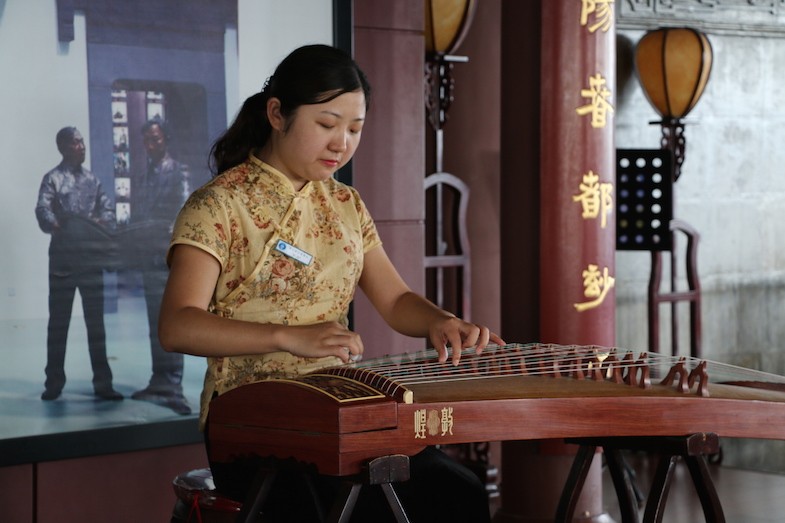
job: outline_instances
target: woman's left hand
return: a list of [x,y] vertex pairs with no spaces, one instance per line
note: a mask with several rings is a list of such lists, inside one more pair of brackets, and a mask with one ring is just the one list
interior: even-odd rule
[[501,345],[505,344],[504,340],[484,326],[471,323],[456,317],[448,317],[438,321],[429,328],[429,340],[439,355],[439,362],[447,362],[448,354],[448,344],[452,351],[452,365],[459,365],[462,349],[474,346],[476,354],[480,354],[485,347],[491,342]]

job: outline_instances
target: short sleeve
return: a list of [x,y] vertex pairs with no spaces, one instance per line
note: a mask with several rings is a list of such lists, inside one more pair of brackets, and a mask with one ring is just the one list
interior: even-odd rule
[[376,228],[375,223],[369,211],[356,190],[352,188],[355,197],[356,207],[359,217],[363,243],[363,252],[368,252],[374,248],[382,244],[381,239]]
[[193,193],[188,199],[180,211],[174,225],[172,237],[167,255],[168,260],[175,245],[191,245],[207,252],[216,258],[223,269],[226,265],[229,255],[231,224],[230,208],[225,193],[214,186],[205,186]]

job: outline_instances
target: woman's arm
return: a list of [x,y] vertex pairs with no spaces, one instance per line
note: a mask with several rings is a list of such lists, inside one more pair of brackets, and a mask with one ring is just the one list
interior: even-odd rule
[[234,356],[286,351],[298,356],[309,357],[337,356],[346,362],[352,354],[362,354],[363,348],[360,337],[336,322],[296,327],[271,324],[265,324],[220,317],[207,311],[220,273],[220,265],[216,259],[205,251],[189,245],[178,245],[172,248],[170,271],[162,302],[158,333],[161,343],[165,350],[203,356]]
[[477,352],[481,352],[489,342],[504,344],[503,340],[484,326],[467,322],[439,308],[428,300],[413,292],[403,280],[387,256],[381,245],[365,254],[364,266],[359,285],[383,318],[394,330],[409,336],[427,338],[439,354],[439,361],[446,361],[448,355],[447,344],[452,348],[452,361],[456,365],[460,358],[461,349],[476,346]]

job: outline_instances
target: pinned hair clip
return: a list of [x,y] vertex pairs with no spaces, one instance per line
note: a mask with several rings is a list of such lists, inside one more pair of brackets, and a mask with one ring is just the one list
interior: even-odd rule
[[271,83],[273,77],[271,76],[265,80],[263,87],[261,91],[263,93],[267,93]]

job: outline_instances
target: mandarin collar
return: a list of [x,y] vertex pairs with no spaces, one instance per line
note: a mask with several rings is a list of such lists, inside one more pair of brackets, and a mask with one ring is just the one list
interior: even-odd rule
[[252,163],[270,177],[270,179],[288,193],[294,196],[298,196],[302,197],[307,196],[313,191],[314,182],[308,180],[299,191],[296,192],[289,178],[278,170],[252,154],[250,154],[249,159]]

